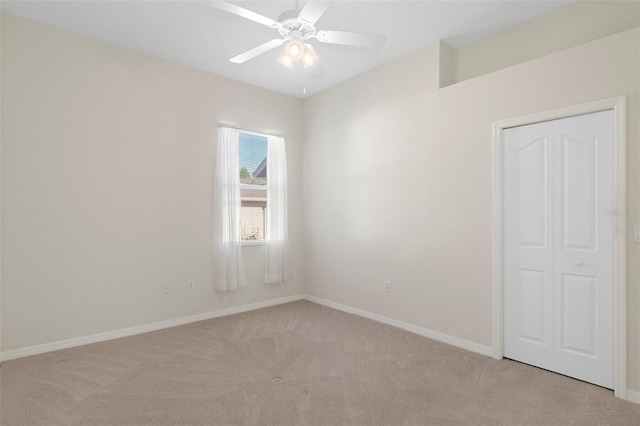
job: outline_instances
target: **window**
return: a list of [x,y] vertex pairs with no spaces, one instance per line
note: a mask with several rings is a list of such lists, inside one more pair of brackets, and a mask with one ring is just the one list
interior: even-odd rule
[[287,163],[284,137],[258,134],[223,126],[219,126],[214,187],[213,220],[214,253],[214,288],[218,291],[234,290],[247,283],[242,260],[242,246],[257,240],[264,245],[265,265],[264,283],[277,283],[287,281],[291,276],[288,265],[288,228]]
[[256,241],[265,240],[266,236],[267,222],[267,152],[268,141],[267,137],[254,134],[239,132],[239,165],[241,209],[241,237],[243,241]]

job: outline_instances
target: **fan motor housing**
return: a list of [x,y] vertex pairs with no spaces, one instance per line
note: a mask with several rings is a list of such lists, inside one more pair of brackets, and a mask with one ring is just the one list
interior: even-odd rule
[[292,10],[282,13],[278,19],[281,24],[281,28],[277,31],[284,37],[289,38],[298,38],[305,40],[313,36],[316,30],[314,25],[301,22],[298,18],[300,13],[300,10]]

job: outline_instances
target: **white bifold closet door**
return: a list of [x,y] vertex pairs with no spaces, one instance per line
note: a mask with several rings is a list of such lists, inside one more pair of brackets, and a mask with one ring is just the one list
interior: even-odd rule
[[504,133],[503,155],[504,279],[504,356],[609,388],[613,388],[614,367],[613,354],[614,336],[613,313],[613,218],[607,212],[614,207],[614,127],[613,110],[507,129]]

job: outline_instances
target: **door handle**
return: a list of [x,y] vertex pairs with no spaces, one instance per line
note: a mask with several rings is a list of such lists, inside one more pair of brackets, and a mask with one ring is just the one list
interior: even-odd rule
[[576,261],[575,260],[574,265],[578,267],[581,267],[585,264],[581,261]]

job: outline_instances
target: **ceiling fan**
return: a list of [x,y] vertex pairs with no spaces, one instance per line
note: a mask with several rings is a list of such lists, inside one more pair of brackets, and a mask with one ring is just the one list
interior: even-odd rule
[[318,30],[315,25],[330,5],[328,2],[310,0],[306,2],[303,8],[299,10],[296,3],[296,8],[282,13],[277,21],[226,1],[218,0],[209,0],[210,6],[261,24],[278,31],[280,37],[276,38],[242,53],[229,59],[233,63],[240,64],[287,43],[286,48],[278,60],[287,67],[292,69],[296,61],[302,61],[305,70],[308,70],[313,78],[323,77],[325,72],[313,47],[308,41],[314,39],[322,43],[342,45],[373,49],[380,49],[386,41],[386,36],[382,35],[330,30]]

